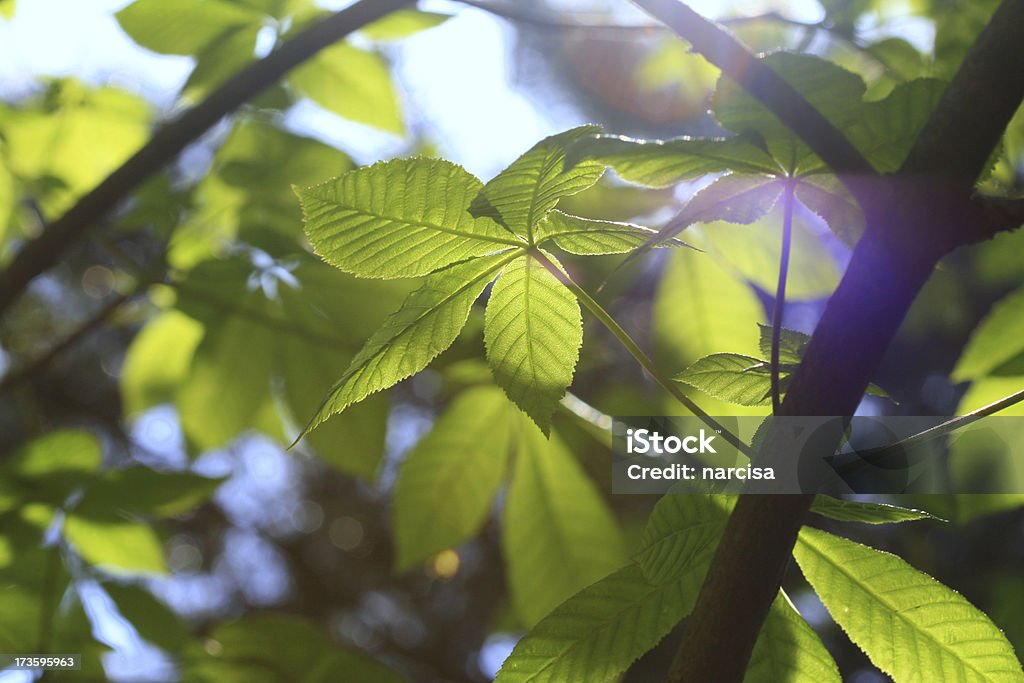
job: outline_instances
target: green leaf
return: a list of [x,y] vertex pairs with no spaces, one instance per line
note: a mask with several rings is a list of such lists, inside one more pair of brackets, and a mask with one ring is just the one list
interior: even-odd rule
[[397,135],[404,135],[405,129],[397,94],[387,65],[379,55],[341,42],[326,48],[294,70],[289,77],[289,83],[298,91],[323,107],[347,119],[372,126]]
[[497,383],[513,401],[537,423],[545,434],[549,432],[551,416],[572,380],[582,342],[582,315],[575,297],[545,266],[532,256],[526,255],[518,258],[505,267],[493,289],[486,310],[484,332],[487,357]]
[[[710,245],[711,254],[736,270],[746,279],[767,292],[774,292],[777,285],[783,227],[783,208],[780,202],[766,215],[748,226],[722,222],[711,223],[703,227],[701,233]],[[840,273],[834,257],[821,238],[807,222],[801,212],[795,212],[792,223],[792,245],[787,284],[787,299],[792,300],[813,300],[829,296],[838,284]]]
[[404,9],[393,12],[361,29],[361,32],[369,38],[376,41],[388,41],[401,39],[413,34],[438,26],[449,19],[450,15],[433,12],[428,12],[411,9]]
[[490,385],[468,389],[459,395],[441,416],[427,435],[418,442],[402,465],[394,493],[394,514],[396,557],[396,568],[400,571],[410,568],[436,552],[458,545],[476,533],[489,516],[495,496],[504,478],[519,422],[517,413],[500,390]]
[[[569,253],[579,255],[601,255],[626,253],[645,245],[659,234],[655,231],[642,226],[627,223],[589,219],[564,213],[558,210],[551,210],[537,226],[535,232],[535,241],[539,246],[550,239],[558,248]],[[674,240],[659,242],[658,246],[675,246],[683,243]]]
[[768,363],[760,359],[735,353],[717,353],[701,358],[673,378],[719,399],[745,406],[758,406],[767,404],[770,398],[770,375]]
[[897,680],[957,680],[999,683],[1024,680],[1024,672],[1005,636],[984,614],[956,592],[917,570],[898,557],[812,528],[803,528],[794,554],[805,576],[836,621],[854,642],[866,652],[874,665]]
[[197,100],[210,92],[240,70],[255,58],[254,51],[262,25],[258,22],[226,29],[222,34],[198,51],[196,55],[196,65],[182,89],[187,98]]
[[[865,85],[860,77],[825,59],[804,54],[778,52],[764,57],[763,61],[801,94],[827,119],[842,131],[857,121],[860,114]],[[789,173],[800,174],[820,169],[822,164],[801,140],[760,103],[727,77],[722,76],[712,100],[712,108],[719,123],[724,127],[737,133],[758,133],[766,142],[770,153]]]
[[224,480],[220,478],[210,478],[186,472],[160,472],[144,467],[132,467],[107,470],[87,487],[84,500],[111,507],[137,515],[153,517],[170,517],[188,512],[209,499]]
[[[275,340],[265,327],[254,320],[239,316],[227,316],[219,326],[208,331],[196,350],[188,377],[178,390],[176,401],[183,429],[191,446],[200,451],[218,447],[228,443],[253,424],[260,412],[269,401],[271,382],[270,371],[275,355]],[[258,309],[260,294],[249,293],[237,303],[244,307]]]
[[8,20],[13,18],[15,12],[16,0],[0,0],[0,16],[1,16]]
[[[209,637],[220,646],[216,655],[210,656],[198,647],[197,657],[184,657],[188,667],[188,680],[211,681],[272,681],[289,680],[309,682],[340,681],[358,681],[362,683],[400,683],[403,679],[387,667],[358,652],[339,647],[330,640],[325,631],[301,619],[280,615],[260,615],[220,624],[212,630]],[[238,667],[243,668],[244,676],[237,677]]]
[[775,205],[784,190],[782,181],[774,177],[731,174],[720,178],[698,192],[693,196],[673,223],[680,229],[694,223],[707,223],[715,221],[722,221],[741,224],[751,224],[766,215]]
[[[801,362],[808,343],[810,342],[810,336],[798,331],[783,328],[780,333],[779,356],[780,363],[797,364]],[[758,323],[760,333],[759,346],[762,356],[767,358],[771,356],[773,327],[770,325]]]
[[179,653],[192,637],[179,617],[167,606],[142,587],[128,584],[107,583],[102,586],[115,604],[120,614],[134,627],[141,637],[171,654]]
[[879,171],[889,173],[897,171],[905,160],[918,136],[945,90],[947,82],[936,79],[917,79],[896,86],[890,94],[882,100],[865,103],[860,116],[847,130],[850,140]]
[[125,91],[112,88],[89,88],[74,81],[57,81],[49,88],[43,106],[24,104],[16,110],[4,113],[4,130],[11,173],[25,181],[32,181],[47,189],[35,198],[49,217],[69,207],[75,199],[91,189],[119,166],[149,139],[150,106],[142,99]]
[[234,3],[221,0],[176,0],[172,5],[162,0],[137,0],[114,15],[122,28],[138,44],[153,51],[164,54],[193,55],[220,39],[228,32],[239,27],[258,25],[262,19],[261,13]]
[[174,309],[160,314],[149,322],[133,340],[127,351],[119,379],[125,413],[132,416],[158,404],[171,401],[178,386],[186,377],[195,350],[203,335],[203,325]]
[[376,392],[387,388],[425,368],[433,359],[452,344],[467,320],[471,306],[498,271],[518,254],[498,254],[472,260],[434,274],[426,278],[420,288],[411,293],[398,311],[390,316],[383,326],[374,333],[355,357],[341,378],[333,387],[299,438],[303,436],[332,415]]
[[161,541],[149,524],[126,518],[104,501],[85,501],[67,514],[63,529],[65,536],[85,562],[113,572],[127,573],[165,574],[167,570]]
[[973,332],[951,375],[952,381],[959,382],[978,379],[990,374],[1002,365],[1024,352],[1024,287],[1016,290],[1000,300],[982,320]]
[[749,354],[757,353],[757,339],[755,323],[764,319],[764,310],[755,292],[741,279],[707,255],[685,250],[673,250],[656,294],[654,308],[654,332],[660,355],[668,357],[667,367],[682,368],[699,358],[726,348]]
[[795,197],[808,209],[823,219],[834,235],[849,246],[855,245],[863,232],[866,224],[862,210],[844,185],[834,175],[821,174],[810,176],[802,176],[794,189]]
[[693,608],[701,577],[688,576],[661,584],[647,583],[638,564],[629,564],[579,592],[558,606],[520,640],[498,673],[494,683],[563,683],[567,681],[584,681],[598,683],[613,681],[643,654],[655,646]]
[[530,421],[520,417],[519,439],[514,470],[505,505],[503,545],[512,602],[519,617],[528,626],[532,626],[565,599],[623,564],[626,556],[624,540],[612,513],[558,436],[552,434],[549,441]]
[[675,580],[695,571],[702,577],[717,545],[735,501],[734,496],[674,494],[670,492],[659,500],[649,518],[641,539],[640,549],[636,557],[648,582],[660,584]]
[[593,135],[581,139],[570,146],[566,165],[570,166],[584,159],[591,159],[610,167],[624,180],[650,187],[661,188],[708,175],[730,171],[740,174],[774,175],[780,172],[780,168],[767,153],[743,137],[723,138],[695,138],[685,137],[666,140],[641,140],[620,136]]
[[296,188],[305,216],[307,234],[317,254],[336,267],[362,277],[394,278],[420,276],[466,259],[493,253],[509,246],[523,244],[487,217],[473,218],[466,209],[482,187],[478,180],[462,168],[447,161],[417,158],[389,161],[354,170],[326,183],[309,188]]
[[880,503],[838,499],[831,496],[817,495],[810,510],[815,513],[838,521],[857,522],[869,524],[882,524],[931,519],[940,519],[929,513],[921,510]]
[[604,165],[590,161],[585,161],[569,168],[566,167],[566,148],[578,140],[599,131],[598,126],[581,126],[541,140],[486,184],[472,206],[476,215],[493,217],[513,232],[533,241],[533,229],[548,211],[554,208],[560,198],[578,193],[596,184],[604,172]]
[[841,683],[842,679],[838,667],[814,630],[810,627],[781,590],[772,605],[754,648],[743,683]]
[[52,475],[65,473],[81,480],[98,469],[102,459],[102,455],[98,441],[92,434],[83,430],[58,430],[33,440],[15,451],[3,464],[3,470],[19,478],[29,480],[44,479]]

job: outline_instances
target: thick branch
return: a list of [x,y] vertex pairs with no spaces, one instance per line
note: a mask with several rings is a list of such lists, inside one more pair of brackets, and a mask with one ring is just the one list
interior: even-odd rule
[[12,304],[32,279],[57,263],[64,252],[84,235],[88,228],[110,211],[148,178],[172,160],[187,146],[227,115],[277,81],[289,71],[331,44],[413,0],[363,0],[313,25],[298,34],[269,55],[238,72],[200,103],[157,131],[146,145],[58,219],[46,227],[41,235],[18,252],[10,266],[0,276],[0,316]]
[[[972,184],[1024,94],[1019,54],[1015,66],[1012,46],[1024,43],[1024,0],[1006,0],[981,36],[942,99],[915,148],[915,157],[893,183],[864,206],[869,225],[839,286],[829,302],[782,405],[782,415],[852,415],[872,375],[912,303],[940,258],[955,246],[971,242],[977,213],[971,202]],[[718,547],[669,676],[674,683],[742,682],[752,649],[789,560],[793,544],[812,498],[808,496],[746,496],[739,500]],[[979,126],[985,133],[972,132],[970,149],[951,139],[934,139],[940,130],[953,139],[960,133],[957,126]],[[933,170],[942,176],[937,183],[915,177]],[[641,5],[672,5],[669,1],[642,0]],[[765,446],[770,450],[777,437],[769,433]],[[960,149],[952,157],[944,145]],[[982,94],[974,78],[986,83]],[[967,182],[950,182],[955,175]]]
[[1013,231],[1024,225],[1024,198],[1009,198],[979,195],[973,198],[973,202],[980,215],[979,228],[977,232],[977,241],[990,239],[1000,232]]
[[873,167],[844,135],[787,82],[762,61],[758,59],[726,31],[677,0],[633,0],[635,4],[663,22],[726,75],[746,90],[772,112],[797,135],[839,176],[862,206],[869,200],[868,181],[877,175]]

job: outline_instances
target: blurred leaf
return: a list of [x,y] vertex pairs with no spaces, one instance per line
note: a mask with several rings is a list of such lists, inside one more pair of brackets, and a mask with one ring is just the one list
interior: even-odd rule
[[505,504],[503,546],[512,601],[523,623],[531,627],[564,600],[579,590],[624,564],[626,554],[623,538],[612,512],[555,433],[548,439],[529,421],[521,417],[514,471]]
[[257,25],[262,21],[262,13],[236,3],[219,0],[176,0],[172,5],[162,0],[137,0],[115,14],[122,28],[139,45],[162,54],[194,55],[215,42],[222,39],[225,34],[241,27]]
[[83,430],[58,430],[31,441],[14,452],[3,464],[3,469],[17,477],[28,480],[41,479],[58,473],[71,473],[81,481],[98,469],[102,459],[99,443],[93,435]]
[[801,532],[794,554],[805,576],[836,621],[877,667],[897,680],[947,680],[951,677],[979,681],[1024,681],[1024,674],[1012,648],[998,628],[981,612],[956,592],[917,570],[898,557],[805,526]]
[[113,508],[133,514],[151,517],[171,517],[190,511],[210,498],[224,479],[206,477],[186,472],[162,472],[143,467],[131,467],[107,470],[87,487],[84,499],[86,504]]
[[924,75],[928,68],[924,56],[915,47],[905,40],[893,37],[881,40],[868,46],[867,51],[885,66],[886,70],[893,76],[902,81],[910,80]]
[[[709,244],[714,257],[735,269],[747,280],[769,293],[774,293],[777,286],[781,249],[783,222],[783,206],[777,205],[771,212],[748,226],[717,222],[706,225],[701,232]],[[795,212],[792,223],[792,243],[789,269],[787,276],[787,299],[791,301],[822,299],[832,294],[840,279],[839,269],[834,258],[820,236],[816,234],[800,212]]]
[[[601,255],[626,253],[643,246],[659,234],[655,231],[635,224],[581,218],[553,209],[537,226],[535,232],[535,240],[539,245],[550,239],[558,248],[569,253],[579,255]],[[680,244],[677,240],[659,242],[658,246],[674,246]]]
[[183,92],[187,97],[197,100],[208,94],[230,77],[234,75],[255,58],[254,51],[262,25],[254,22],[247,25],[240,25],[227,29],[208,44],[199,49],[196,55],[196,65],[183,88]]
[[1024,351],[1024,288],[1020,288],[1000,300],[982,320],[974,330],[951,375],[951,379],[956,382],[978,379],[991,373],[1004,363]]
[[387,41],[401,39],[413,34],[438,26],[449,19],[451,15],[432,12],[428,12],[411,9],[406,9],[393,12],[361,29],[362,33],[374,41]]
[[757,322],[764,320],[764,310],[754,291],[744,282],[707,255],[686,250],[673,250],[656,294],[654,306],[654,333],[660,352],[670,359],[666,364],[667,369],[681,369],[700,357],[727,349],[741,353],[757,353]]
[[508,232],[488,217],[473,218],[466,209],[480,190],[481,183],[461,167],[446,161],[417,158],[390,161],[352,171],[324,184],[308,188],[296,188],[305,216],[307,234],[317,253],[334,266],[362,277],[395,278],[423,275],[468,258],[485,255],[518,243]]
[[154,406],[172,400],[177,389],[186,376],[195,350],[203,335],[203,326],[191,318],[175,310],[163,312],[148,322],[136,336],[128,348],[119,378],[124,410],[127,415],[134,415]]
[[425,278],[421,287],[408,296],[405,302],[366,343],[334,386],[302,433],[306,434],[332,415],[378,391],[382,390],[421,370],[453,342],[466,322],[471,306],[486,286],[511,259],[509,255],[503,253],[471,260]]
[[[274,358],[274,341],[266,327],[253,320],[237,316],[228,316],[218,327],[208,330],[196,350],[188,376],[179,388],[176,401],[183,429],[190,443],[200,451],[226,445],[251,425],[265,403],[269,400],[270,382],[269,370]],[[237,303],[243,306],[255,306],[260,295],[253,293]]]
[[[1021,376],[1013,376],[1009,377],[987,377],[973,381],[959,403],[956,413],[962,415],[986,406],[1021,390],[1024,380]],[[1024,401],[1004,409],[997,414],[1000,416],[1024,416]]]
[[651,187],[665,187],[685,181],[698,179],[706,175],[731,171],[740,174],[777,174],[781,170],[767,153],[743,137],[723,138],[678,138],[666,140],[642,140],[619,136],[592,135],[580,139],[569,147],[566,165],[573,165],[584,159],[594,160],[612,168],[623,180]]
[[347,119],[372,126],[397,135],[404,135],[405,128],[396,91],[387,65],[379,55],[340,41],[326,48],[294,70],[289,77],[289,83],[300,92],[325,108]]
[[394,516],[397,571],[405,571],[437,552],[460,544],[478,531],[490,514],[494,498],[505,477],[510,454],[519,425],[519,417],[502,392],[492,385],[469,389],[459,394],[437,421],[429,433],[418,442],[402,465],[394,496]]
[[492,290],[486,309],[484,336],[488,360],[497,383],[514,402],[533,419],[545,434],[549,433],[551,416],[572,380],[583,338],[582,313],[574,295],[534,257],[527,255],[518,258],[505,266]]
[[561,197],[576,194],[596,184],[605,171],[603,165],[592,161],[584,161],[567,168],[566,149],[579,140],[600,130],[597,126],[582,126],[543,139],[518,158],[485,185],[473,203],[472,211],[475,215],[493,218],[513,232],[533,242],[533,232],[536,225],[557,203]]
[[748,356],[731,353],[717,353],[701,358],[674,377],[675,381],[683,382],[721,400],[746,406],[758,406],[767,404],[770,400],[771,390],[769,367],[765,361]]
[[743,683],[776,683],[783,681],[790,683],[842,683],[842,678],[836,664],[816,633],[807,623],[781,590],[768,613],[754,648]]
[[44,106],[25,104],[5,115],[4,127],[11,170],[24,181],[35,185],[37,198],[48,217],[68,207],[74,199],[90,189],[124,161],[148,140],[150,111],[145,101],[125,91],[112,88],[90,88],[73,81],[57,81],[52,84]]
[[811,512],[839,521],[856,522],[871,524],[882,524],[931,519],[939,519],[930,513],[920,510],[879,503],[838,499],[827,495],[817,495],[811,508]]
[[16,5],[16,0],[0,0],[0,16],[1,16],[9,20],[14,16]]
[[142,638],[171,654],[179,654],[192,637],[181,620],[171,609],[145,589],[139,586],[129,584],[107,583],[102,586],[114,602],[121,615],[132,625]]
[[[403,679],[390,669],[364,655],[338,646],[331,642],[323,631],[298,618],[282,615],[264,615],[248,617],[217,626],[209,635],[220,647],[217,655],[195,660],[189,667],[187,680],[217,682],[226,681],[302,681],[306,683],[327,683],[331,681],[358,681],[362,683],[399,683]],[[240,667],[244,669],[242,677],[232,675]]]
[[85,562],[113,572],[160,574],[167,573],[162,543],[150,525],[143,522],[129,519],[116,511],[113,506],[114,501],[86,500],[68,513],[63,526],[64,535]]

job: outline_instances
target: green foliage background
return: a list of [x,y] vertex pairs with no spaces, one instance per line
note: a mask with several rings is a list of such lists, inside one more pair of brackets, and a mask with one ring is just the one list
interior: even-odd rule
[[[607,414],[683,414],[677,393],[713,415],[767,415],[770,410],[770,327],[785,202],[793,202],[793,253],[780,358],[783,389],[864,225],[857,204],[811,150],[768,111],[664,31],[514,28],[516,61],[543,66],[521,89],[542,108],[557,101],[566,123],[487,180],[433,154],[429,122],[409,107],[394,65],[403,41],[441,32],[472,10],[453,3],[443,11],[401,10],[317,54],[198,142],[195,155],[155,176],[19,303],[0,325],[0,535],[0,652],[82,652],[84,670],[46,680],[117,679],[107,624],[122,618],[134,640],[148,643],[149,680],[533,681],[645,681],[662,677],[734,501],[724,496],[611,497]],[[818,498],[794,552],[796,563],[769,614],[748,669],[747,682],[873,680],[1022,681],[1023,612],[1021,495],[855,501]],[[934,49],[923,52],[899,35],[899,15],[884,2],[821,2],[822,22],[804,26],[769,15],[734,23],[734,32],[829,119],[880,172],[896,171],[994,4],[916,0],[905,9],[935,32]],[[953,254],[929,281],[866,399],[876,411],[910,414],[963,414],[1021,389],[1024,361],[1024,237],[1019,231]],[[156,125],[172,115],[123,87],[53,77],[0,98],[0,264],[145,143]],[[143,50],[195,60],[173,106],[197,103],[255,57],[258,40],[278,45],[327,13],[307,0],[135,0],[116,14],[120,26]],[[392,135],[399,151],[371,164],[289,125],[288,111],[310,101],[332,116]],[[1024,189],[1024,116],[1017,113],[978,189],[1015,197]],[[686,229],[652,251],[651,240],[666,223]],[[19,26],[13,0],[0,0],[0,14]],[[619,65],[594,81],[598,56]]]

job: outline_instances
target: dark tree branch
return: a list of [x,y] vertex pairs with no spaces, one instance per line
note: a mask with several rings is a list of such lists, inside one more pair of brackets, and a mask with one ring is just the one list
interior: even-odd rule
[[678,0],[632,0],[640,7],[664,23],[727,76],[740,85],[774,114],[809,146],[840,178],[862,205],[866,205],[870,197],[871,182],[877,175],[875,169],[838,129],[834,126],[787,82],[721,27],[706,19]]
[[1013,231],[1024,225],[1024,198],[1010,198],[979,195],[973,198],[973,203],[981,217],[980,225],[976,237],[978,242],[989,239],[1001,232]]
[[57,263],[64,252],[84,236],[87,230],[151,176],[172,160],[187,146],[224,117],[277,81],[290,70],[345,36],[405,5],[411,4],[414,0],[362,0],[300,32],[266,57],[243,69],[220,86],[203,101],[157,131],[146,145],[54,222],[48,225],[39,237],[24,246],[0,277],[0,316],[8,309],[32,279]]
[[786,299],[786,291],[792,241],[792,224],[794,193],[794,181],[787,179],[783,198],[784,210],[778,279],[772,317],[772,330],[770,354],[770,369],[771,391],[773,414],[778,415],[781,411],[780,362],[780,347]]
[[[1019,59],[1019,46],[1024,43],[1024,0],[1005,0],[968,54],[920,137],[901,174],[858,196],[867,217],[867,228],[836,291],[827,306],[780,408],[783,415],[832,416],[852,415],[884,353],[921,288],[941,257],[957,246],[975,241],[979,213],[971,196],[974,181],[1024,95],[1024,61]],[[739,500],[719,544],[668,677],[673,683],[741,683],[764,618],[776,595],[798,533],[813,496],[744,496]],[[756,96],[799,135],[837,172],[849,172],[864,160],[842,149],[849,145],[814,109],[793,102],[794,92],[788,86],[773,93],[763,91],[772,79],[740,45],[688,8],[671,0],[634,0],[666,22],[717,65],[735,59],[724,72]],[[775,429],[766,436],[766,452],[781,442]]]
[[117,295],[73,331],[42,354],[22,367],[12,370],[0,380],[0,395],[30,379],[40,374],[57,358],[76,345],[104,323],[124,304],[137,295],[140,291],[135,291]]

